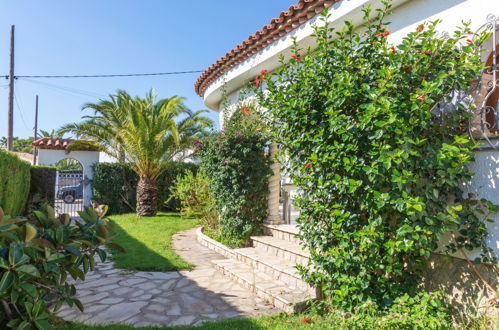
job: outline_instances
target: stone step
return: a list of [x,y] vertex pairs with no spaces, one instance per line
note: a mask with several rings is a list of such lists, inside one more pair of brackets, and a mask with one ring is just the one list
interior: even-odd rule
[[264,224],[264,234],[272,236],[278,239],[284,240],[296,243],[298,243],[301,241],[296,236],[299,232],[298,228],[294,225],[285,224],[281,225],[276,225]]
[[298,243],[277,238],[273,236],[252,236],[251,238],[253,246],[256,249],[265,251],[271,255],[290,261],[296,264],[307,265],[310,258],[310,254],[308,250],[305,249]]
[[277,308],[289,313],[297,313],[302,311],[306,306],[306,302],[316,297],[310,292],[291,288],[286,284],[267,275],[249,265],[237,260],[231,259],[224,259],[222,260],[213,260],[212,262],[216,268],[224,274],[244,287],[252,291],[259,297],[266,300]]
[[262,249],[250,248],[242,248],[238,249],[233,249],[235,259],[251,266],[256,270],[268,275],[274,279],[283,282],[292,288],[296,288],[307,291],[314,292],[316,291],[311,286],[302,280],[296,268],[296,263],[271,254]]

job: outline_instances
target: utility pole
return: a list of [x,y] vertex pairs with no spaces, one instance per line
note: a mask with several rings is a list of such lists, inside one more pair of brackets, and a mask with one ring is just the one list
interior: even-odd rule
[[9,89],[8,112],[8,127],[7,146],[7,150],[12,151],[13,143],[13,129],[14,115],[13,111],[14,91],[14,41],[15,27],[13,24],[11,27],[10,54],[10,60],[9,83]]
[[[34,136],[34,141],[37,140],[38,134],[38,95],[36,95],[35,112],[35,117]],[[35,146],[33,146],[33,165],[36,165],[37,157],[37,150]]]

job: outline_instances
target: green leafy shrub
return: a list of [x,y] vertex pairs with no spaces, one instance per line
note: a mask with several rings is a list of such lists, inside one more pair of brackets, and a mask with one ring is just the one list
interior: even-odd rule
[[54,205],[55,187],[57,172],[57,168],[49,166],[31,166],[31,172],[30,189],[29,193],[27,214],[31,214],[35,210],[43,209],[48,205]]
[[262,72],[258,79],[264,79],[268,86],[268,91],[256,90],[261,105],[268,109],[269,120],[276,124],[273,129],[276,140],[280,143],[282,162],[299,191],[295,202],[302,212],[298,220],[302,238],[311,251],[311,264],[301,270],[306,279],[317,286],[321,285],[331,304],[351,309],[369,299],[381,306],[387,306],[406,293],[415,294],[422,264],[439,245],[443,234],[454,231],[458,237],[447,247],[451,250],[481,248],[481,261],[496,262],[496,258],[486,244],[487,230],[480,213],[494,210],[495,206],[482,200],[480,209],[472,196],[463,196],[463,184],[474,176],[468,165],[473,159],[473,149],[476,145],[465,134],[465,125],[470,116],[469,105],[459,102],[455,110],[445,111],[456,93],[466,93],[482,70],[479,47],[489,35],[481,33],[471,36],[467,23],[448,38],[439,38],[436,31],[437,22],[426,23],[404,37],[399,45],[393,46],[387,42],[388,27],[384,20],[386,10],[379,11],[374,19],[369,20],[370,12],[367,8],[362,31],[358,31],[349,21],[341,31],[333,31],[328,24],[316,29],[317,48],[304,57],[296,45],[293,57],[283,60],[282,66],[273,75]]
[[30,169],[31,165],[27,162],[21,159],[14,154],[0,148],[0,206],[8,213],[16,216],[24,214],[30,188]]
[[[112,214],[119,214],[134,211],[136,206],[136,188],[138,180],[138,176],[131,168],[129,164],[123,163],[96,163],[94,167],[93,189],[94,199],[100,203],[108,205]],[[160,176],[157,181],[159,190],[158,195],[159,200],[168,202],[163,205],[162,209],[167,211],[170,210],[176,210],[180,208],[180,202],[175,198],[170,199],[170,191],[172,184],[177,176],[189,170],[195,172],[197,169],[197,165],[192,163],[171,162],[167,164],[167,168]]]
[[108,220],[104,217],[107,207],[103,208],[103,213],[100,217],[93,209],[89,208],[79,214],[84,223],[73,222],[68,215],[62,215],[59,219],[55,218],[53,207],[47,207],[47,213],[35,211],[35,218],[31,221],[25,218],[13,218],[0,211],[0,299],[2,303],[0,310],[0,324],[3,328],[7,327],[21,329],[49,329],[50,312],[46,303],[47,298],[56,298],[53,311],[57,311],[65,302],[71,306],[76,305],[79,309],[83,310],[82,302],[75,298],[76,292],[75,286],[67,281],[68,277],[84,280],[87,272],[94,269],[95,263],[94,254],[97,253],[104,262],[106,258],[106,252],[98,246],[106,244],[116,248],[115,244],[107,243],[108,236],[107,231]]
[[218,230],[218,214],[215,208],[215,202],[209,190],[209,184],[208,179],[205,174],[200,171],[195,174],[189,170],[186,174],[177,176],[175,183],[172,188],[171,198],[175,198],[180,201],[181,209],[181,213],[188,216],[197,216],[201,218],[205,226],[213,230]]
[[[246,244],[250,236],[261,232],[263,220],[267,217],[268,209],[267,195],[269,191],[268,186],[268,180],[271,174],[270,157],[266,151],[269,140],[258,124],[260,117],[252,107],[244,106],[236,110],[230,118],[226,119],[224,131],[214,136],[204,140],[200,147],[199,153],[202,160],[202,169],[208,178],[210,191],[215,199],[215,207],[220,216],[219,224],[220,230],[218,237],[222,237],[225,243],[235,246]],[[250,125],[251,120],[255,123]]]
[[92,182],[93,194],[93,198],[100,203],[108,205],[110,210],[110,214],[120,214],[135,211],[136,201],[136,186],[138,181],[138,177],[128,164],[124,163],[96,163],[93,167],[94,174]]

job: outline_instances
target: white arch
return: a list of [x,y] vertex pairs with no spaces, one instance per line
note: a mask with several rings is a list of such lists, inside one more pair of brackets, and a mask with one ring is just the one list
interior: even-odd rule
[[92,198],[91,180],[93,179],[93,165],[99,162],[99,151],[73,151],[69,152],[64,150],[38,149],[37,165],[52,166],[56,166],[61,160],[69,158],[77,160],[81,164],[83,168],[84,186],[84,199],[83,204],[86,206],[90,206],[90,201]]

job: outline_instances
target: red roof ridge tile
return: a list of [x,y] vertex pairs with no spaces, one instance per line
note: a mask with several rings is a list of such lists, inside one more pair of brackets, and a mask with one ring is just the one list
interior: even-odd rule
[[[32,142],[33,146],[39,149],[64,150],[70,145],[75,142],[85,142],[93,143],[97,142],[92,140],[72,139],[58,138],[46,137],[42,137]],[[98,151],[98,149],[88,145],[82,145],[82,146],[72,150],[76,151]]]
[[269,24],[263,26],[262,29],[249,36],[246,40],[239,44],[219,59],[209,67],[200,75],[195,84],[195,90],[198,95],[203,96],[208,86],[219,77],[227,70],[239,64],[251,56],[262,50],[269,44],[277,40],[281,37],[300,26],[324,10],[340,0],[299,0],[298,3],[290,6],[287,11],[281,12],[279,16],[271,19]]

